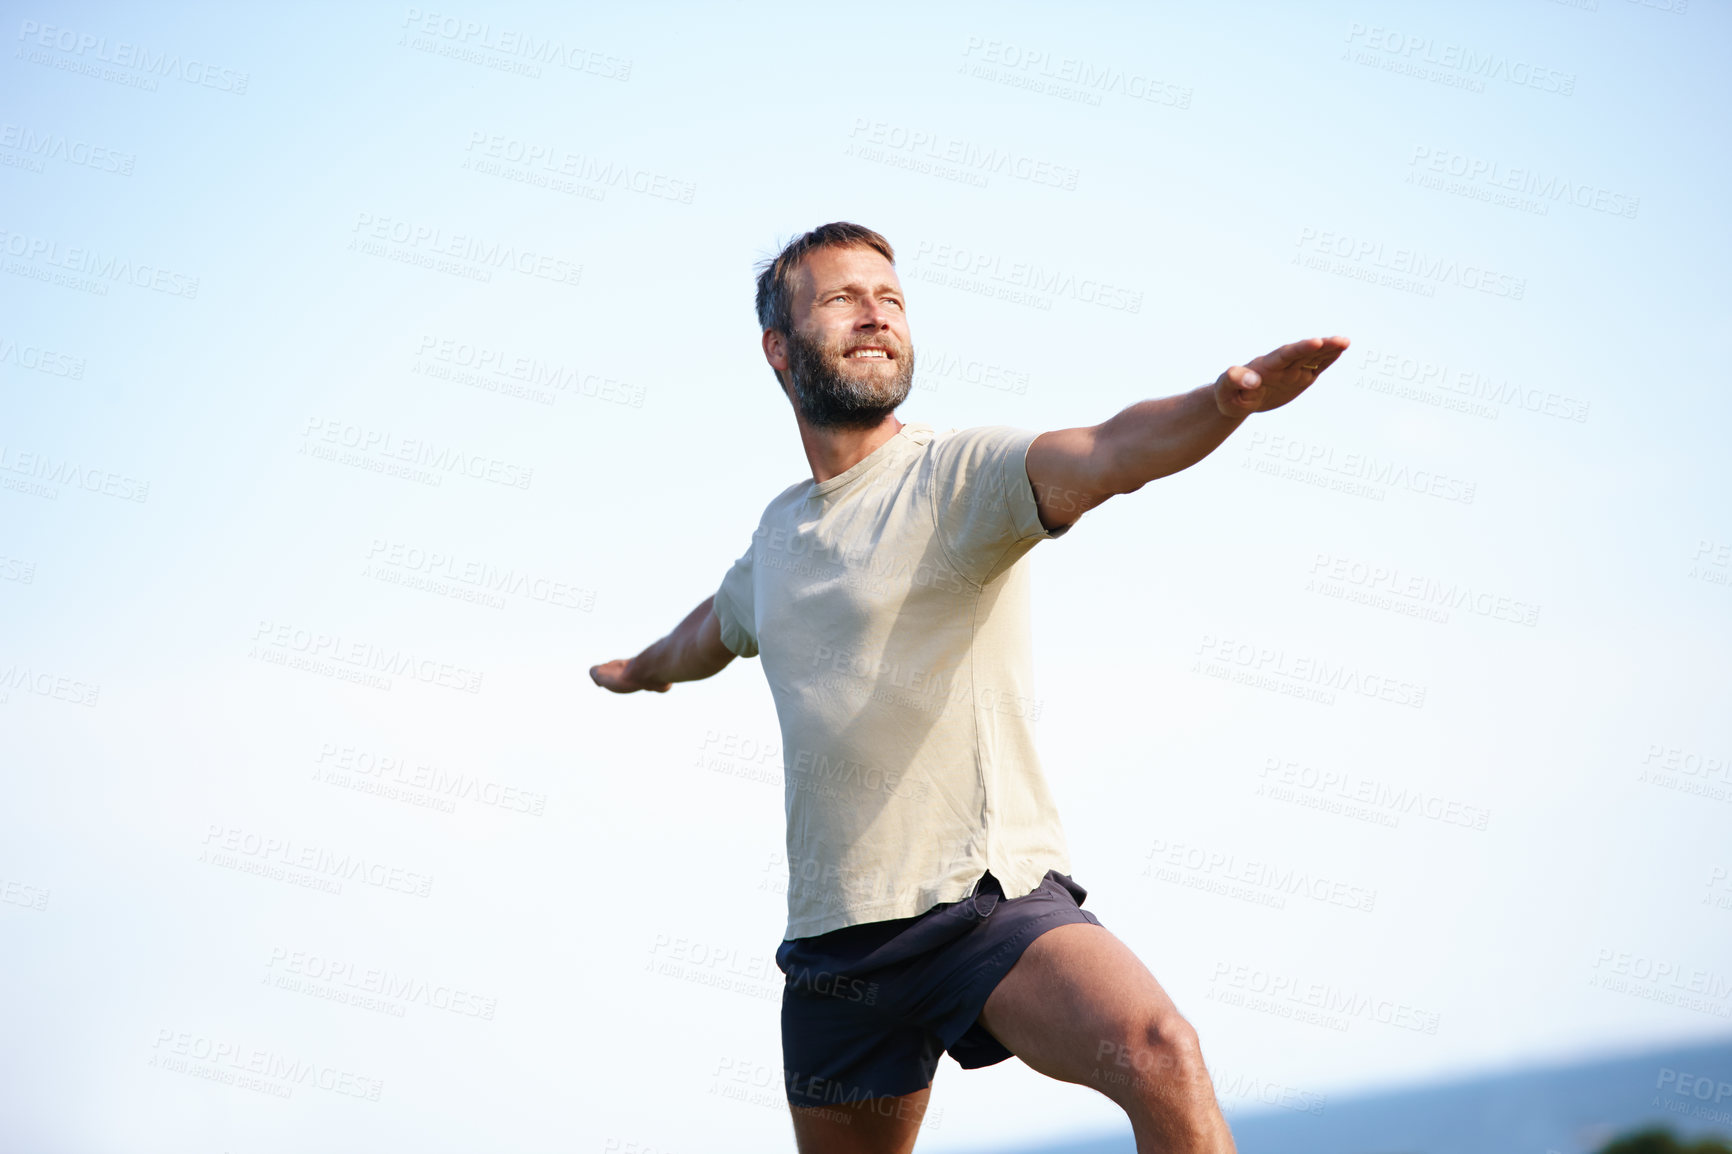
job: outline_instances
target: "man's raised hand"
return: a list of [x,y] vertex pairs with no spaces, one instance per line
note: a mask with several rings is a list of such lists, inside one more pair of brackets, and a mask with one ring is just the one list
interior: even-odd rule
[[1340,335],[1293,342],[1254,359],[1246,365],[1231,367],[1215,381],[1215,399],[1218,410],[1226,416],[1243,417],[1255,412],[1272,410],[1290,402],[1314,382],[1349,346],[1349,339]]

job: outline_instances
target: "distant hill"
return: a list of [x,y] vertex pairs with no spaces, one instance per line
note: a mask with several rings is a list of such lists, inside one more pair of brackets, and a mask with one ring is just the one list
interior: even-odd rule
[[[1366,1095],[1328,1099],[1318,1114],[1276,1110],[1228,1114],[1240,1154],[1591,1154],[1612,1137],[1644,1125],[1670,1125],[1681,1137],[1732,1136],[1732,1039],[1703,1046],[1667,1049],[1576,1063],[1501,1072],[1492,1075]],[[1128,1127],[1119,1135],[1009,1150],[998,1148],[991,1154],[1135,1154]]]

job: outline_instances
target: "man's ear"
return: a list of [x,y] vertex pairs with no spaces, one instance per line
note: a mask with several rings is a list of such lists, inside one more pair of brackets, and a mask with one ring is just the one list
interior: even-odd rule
[[785,395],[792,399],[787,376],[789,361],[785,335],[775,330],[764,330],[761,342],[765,357]]
[[762,335],[762,347],[767,361],[779,376],[787,370],[789,364],[786,339],[782,333],[773,329],[766,329]]

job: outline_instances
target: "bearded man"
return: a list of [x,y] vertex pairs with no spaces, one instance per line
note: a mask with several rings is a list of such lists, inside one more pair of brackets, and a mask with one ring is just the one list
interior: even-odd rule
[[1233,1152],[1195,1032],[1147,968],[1082,905],[1088,892],[1071,877],[1067,843],[1035,751],[1027,554],[1037,542],[1062,536],[1087,509],[1200,461],[1249,417],[1291,402],[1349,346],[1346,337],[1304,339],[1225,371],[1211,385],[1130,406],[1102,424],[1039,433],[998,426],[942,431],[895,417],[913,382],[914,353],[891,244],[872,229],[839,221],[804,233],[759,267],[757,310],[763,353],[790,401],[811,473],[769,501],[751,543],[713,593],[666,636],[636,656],[591,667],[592,680],[613,692],[656,691],[716,674],[736,657],[760,656],[783,730],[789,920],[775,959],[786,977],[781,1015],[786,1088],[801,1154],[904,1154],[913,1147],[941,1053],[972,1069],[1016,1057],[1043,1075],[1097,1089],[1126,1111],[1140,1152]]

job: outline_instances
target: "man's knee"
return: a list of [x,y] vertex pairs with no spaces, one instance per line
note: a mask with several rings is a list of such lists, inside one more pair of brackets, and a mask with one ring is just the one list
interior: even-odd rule
[[1214,1093],[1204,1065],[1198,1034],[1190,1024],[1176,1013],[1138,1017],[1124,1021],[1111,1037],[1102,1040],[1099,1057],[1120,1075],[1101,1079],[1102,1088],[1122,1104],[1134,1103],[1164,1113],[1214,1106]]

